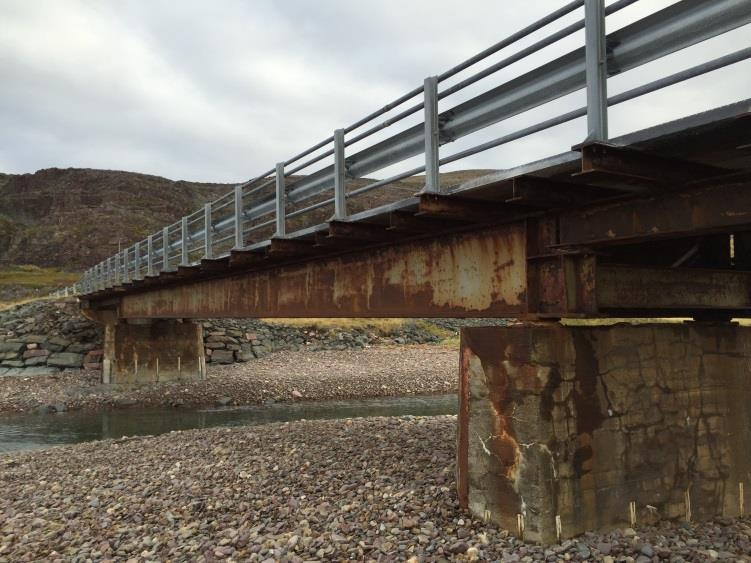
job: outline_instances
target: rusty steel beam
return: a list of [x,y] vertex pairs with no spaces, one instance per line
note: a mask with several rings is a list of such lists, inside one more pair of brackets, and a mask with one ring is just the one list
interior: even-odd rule
[[124,295],[120,301],[119,315],[124,318],[289,317],[471,317],[516,316],[525,313],[526,304],[525,225],[518,224],[513,226],[493,227],[469,233],[454,234],[337,256],[322,256],[309,261],[230,275],[226,277],[185,283]]
[[369,242],[387,242],[399,239],[399,234],[386,230],[384,226],[366,223],[360,223],[340,221],[330,221],[328,224],[330,238]]
[[295,239],[289,239],[276,237],[271,239],[270,246],[268,252],[269,256],[283,256],[310,255],[317,254],[319,250],[314,247],[314,241]]
[[612,145],[605,143],[591,143],[581,147],[582,155],[582,173],[596,172],[601,174],[619,176],[663,184],[684,184],[699,179],[717,177],[732,172],[725,169],[689,161],[665,157],[625,147]]
[[690,315],[704,310],[733,312],[737,316],[748,316],[751,312],[751,272],[724,270],[642,268],[632,266],[600,265],[596,269],[595,286],[597,306],[600,313],[615,313],[632,312],[637,314],[642,311],[663,312]]
[[511,204],[476,200],[430,194],[421,196],[416,216],[421,217],[431,217],[458,221],[475,222],[473,223],[492,222],[500,218],[519,215],[519,208]]
[[751,181],[746,180],[738,183],[709,187],[678,194],[674,193],[663,194],[646,199],[632,200],[562,213],[559,220],[560,237],[559,244],[563,246],[592,246],[634,242],[662,237],[692,236],[704,233],[746,230],[751,226]]
[[455,228],[463,223],[444,219],[433,218],[426,216],[416,216],[414,213],[402,211],[396,211],[389,214],[389,224],[386,230],[409,233],[428,233]]
[[595,200],[611,198],[619,193],[612,190],[531,176],[520,176],[512,180],[512,196],[505,202],[543,208],[569,207],[573,205],[591,202]]

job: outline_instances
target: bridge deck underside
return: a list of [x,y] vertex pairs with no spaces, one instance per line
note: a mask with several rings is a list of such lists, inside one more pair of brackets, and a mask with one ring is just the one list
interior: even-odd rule
[[393,204],[233,251],[229,256],[106,289],[83,297],[83,307],[92,310],[111,310],[121,318],[138,318],[387,316],[524,317],[631,316],[651,315],[708,317],[749,316],[751,309],[751,108],[748,101],[616,139],[612,144],[592,144],[550,159],[452,187],[445,196],[421,195]]

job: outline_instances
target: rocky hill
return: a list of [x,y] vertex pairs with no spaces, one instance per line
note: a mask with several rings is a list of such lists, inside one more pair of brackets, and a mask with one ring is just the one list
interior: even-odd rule
[[117,251],[119,244],[129,244],[144,237],[184,214],[194,211],[205,202],[227,192],[230,185],[174,181],[161,177],[128,172],[104,170],[50,168],[31,174],[14,175],[0,174],[0,266],[27,264],[70,271],[80,271]]

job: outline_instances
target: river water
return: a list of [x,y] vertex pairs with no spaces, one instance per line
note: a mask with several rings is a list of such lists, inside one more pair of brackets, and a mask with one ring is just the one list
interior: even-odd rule
[[39,449],[52,446],[128,436],[164,434],[171,431],[220,426],[254,425],[304,419],[332,419],[375,416],[400,416],[405,415],[426,416],[458,413],[457,395],[439,395],[352,400],[287,403],[253,406],[189,409],[183,408],[159,409],[123,409],[93,412],[74,411],[51,414],[20,414],[0,415],[0,453],[21,450]]

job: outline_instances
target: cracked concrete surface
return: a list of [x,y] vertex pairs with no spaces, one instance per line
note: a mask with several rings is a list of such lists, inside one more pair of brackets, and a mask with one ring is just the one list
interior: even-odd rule
[[546,542],[556,541],[555,516],[560,516],[563,537],[570,537],[591,529],[605,529],[629,524],[629,503],[635,501],[637,522],[686,518],[688,500],[692,519],[737,515],[740,508],[739,483],[746,482],[745,490],[750,491],[751,445],[751,391],[747,383],[751,367],[751,330],[728,324],[667,324],[564,327],[554,322],[503,327],[471,328],[463,331],[461,397],[466,400],[468,435],[473,437],[460,452],[467,466],[465,483],[467,505],[476,515],[487,516],[507,529],[516,531],[518,515],[524,513],[525,539]]

